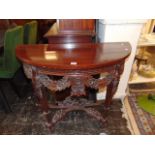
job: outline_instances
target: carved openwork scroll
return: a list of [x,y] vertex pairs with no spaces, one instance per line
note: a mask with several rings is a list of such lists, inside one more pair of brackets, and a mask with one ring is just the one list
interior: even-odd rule
[[[34,85],[35,93],[39,99],[40,104],[43,104],[44,109],[52,108],[53,110],[54,108],[59,109],[55,113],[51,119],[49,119],[49,115],[46,111],[46,117],[48,121],[48,127],[52,128],[57,122],[67,115],[68,112],[75,110],[80,110],[84,111],[89,115],[95,117],[95,118],[103,123],[105,123],[105,119],[103,118],[101,113],[96,110],[97,109],[90,107],[94,105],[94,103],[89,102],[85,99],[80,100],[80,102],[76,100],[76,97],[86,95],[86,87],[89,87],[95,89],[99,89],[97,88],[108,86],[106,99],[107,105],[111,102],[112,97],[115,93],[116,92],[120,77],[123,71],[123,65],[125,64],[120,64],[116,65],[111,68],[110,68],[109,72],[105,72],[104,76],[100,78],[94,78],[91,71],[84,72],[79,74],[68,74],[64,75],[61,79],[57,80],[54,79],[51,75],[53,74],[48,71],[44,71],[38,67],[34,67],[30,65],[24,64],[24,70],[27,77],[32,79]],[[71,89],[71,96],[72,96],[61,102],[56,102],[56,105],[51,105],[53,104],[48,105],[47,100],[44,96],[44,94],[42,90],[43,87],[48,89],[53,92],[65,90],[65,89],[70,87]],[[95,75],[97,71],[101,72],[102,70],[103,69],[98,69],[94,71]],[[90,73],[92,74],[87,74]]]

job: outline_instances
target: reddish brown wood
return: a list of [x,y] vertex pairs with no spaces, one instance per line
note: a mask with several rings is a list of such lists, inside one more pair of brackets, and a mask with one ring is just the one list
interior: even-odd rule
[[87,35],[84,35],[80,36],[76,34],[72,35],[68,35],[64,34],[63,35],[59,36],[61,35],[57,36],[53,36],[47,37],[48,41],[48,43],[54,44],[57,43],[83,43],[92,42],[92,37],[94,36],[90,35],[91,36]]
[[66,31],[94,31],[95,29],[95,19],[61,19],[57,20],[57,22],[59,26],[59,30],[63,32]]
[[95,35],[95,20],[93,19],[60,19],[62,20],[57,20],[57,24],[56,22],[51,28],[44,36],[44,37],[48,39],[48,43],[85,43],[94,41],[92,40]]
[[[48,43],[53,43],[51,44],[58,43],[60,44],[65,43],[88,43],[95,42],[95,19],[59,19],[51,28],[45,35],[45,36],[48,40]],[[96,100],[96,94],[97,90],[94,90],[89,88],[89,89],[87,92],[87,97],[88,95],[90,99]],[[60,98],[60,95],[59,96]]]
[[[47,88],[52,91],[60,91],[66,88],[71,87],[71,95],[78,96],[85,95],[85,91],[86,87],[97,89],[101,86],[107,86],[107,91],[105,103],[106,107],[110,106],[112,98],[116,91],[121,75],[123,71],[125,59],[129,56],[131,49],[130,43],[125,42],[121,42],[119,43],[108,43],[98,44],[94,43],[62,44],[36,45],[19,45],[16,49],[16,53],[18,58],[25,64],[24,67],[27,76],[32,79],[34,87],[35,93],[37,95],[40,105],[43,110],[47,120],[47,125],[51,128],[69,112],[73,110],[82,110],[86,112],[90,115],[94,117],[102,122],[105,122],[105,119],[103,119],[101,114],[94,109],[88,107],[93,105],[91,104],[86,106],[84,105],[78,105],[79,102],[73,101],[73,103],[69,105],[69,104],[63,106],[64,103],[60,104],[58,103],[54,106],[49,106],[46,98],[44,88]],[[48,111],[50,108],[54,109],[60,108],[60,110],[54,115],[52,119],[49,118]],[[53,75],[62,76],[63,78],[56,81],[50,78],[46,75]],[[105,76],[101,79],[96,79],[92,76],[101,73],[105,73]]]
[[104,44],[96,43],[92,43],[64,44],[51,44],[45,45],[41,44],[35,45],[22,45],[17,47],[16,50],[17,57],[27,64],[30,64],[39,67],[43,67],[51,69],[61,70],[72,70],[83,69],[81,70],[87,69],[85,70],[92,69],[96,69],[100,67],[102,67],[114,65],[123,61],[129,56],[131,49],[130,44],[126,42],[122,43],[122,42],[118,43],[102,43]]
[[32,21],[36,19],[10,19],[11,22],[16,24],[17,25],[21,25],[22,26],[27,23]]
[[112,74],[113,74],[112,80],[111,81],[107,86],[107,90],[105,104],[107,109],[109,108],[112,100],[112,98],[116,91],[119,83],[120,77],[123,71],[124,67],[124,62],[123,62],[121,63],[120,63],[116,65],[115,64],[115,69],[114,69]]

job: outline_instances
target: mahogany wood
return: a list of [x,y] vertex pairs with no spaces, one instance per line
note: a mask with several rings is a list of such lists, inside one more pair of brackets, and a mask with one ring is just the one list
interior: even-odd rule
[[95,20],[93,19],[61,19],[61,20],[59,19],[44,36],[44,37],[48,39],[48,43],[82,43],[93,42],[93,38],[95,35]]
[[25,45],[19,45],[16,49],[16,53],[18,58],[22,60],[24,62],[35,66],[48,68],[51,69],[62,70],[66,70],[71,71],[79,69],[80,70],[96,69],[100,67],[104,67],[114,65],[121,62],[122,61],[129,56],[131,48],[129,43],[125,42],[121,42],[119,43],[89,43],[67,44],[49,44]]
[[[55,43],[61,43],[59,44],[66,43],[88,43],[95,42],[95,19],[58,19],[57,21],[45,35],[45,41],[49,40],[48,41],[48,43],[54,44]],[[90,100],[96,100],[96,92],[99,90],[95,90],[88,87],[87,96]],[[60,96],[64,96],[63,94],[64,92],[60,95],[57,91],[55,98],[60,99]],[[98,76],[99,78],[99,75],[95,75]],[[67,92],[66,90],[65,93]]]
[[57,22],[59,26],[59,30],[63,32],[68,31],[94,31],[95,29],[95,19],[61,19],[57,20]]
[[[16,54],[19,59],[24,63],[24,69],[27,77],[32,79],[34,90],[41,108],[43,110],[47,120],[47,125],[50,129],[69,112],[75,110],[82,110],[91,116],[92,116],[104,123],[105,120],[100,113],[90,106],[95,105],[86,101],[82,104],[74,100],[75,96],[82,96],[86,94],[86,87],[96,89],[107,86],[107,91],[105,103],[105,109],[109,109],[112,99],[112,98],[116,91],[119,83],[120,77],[123,71],[125,59],[129,56],[131,49],[130,43],[124,42],[118,42],[116,43],[93,43],[61,44],[49,44],[45,45],[41,44],[33,45],[19,45],[16,49]],[[71,93],[72,99],[67,99],[61,103],[56,102],[54,105],[49,105],[45,93],[45,87],[51,91],[61,91],[71,87]],[[48,109],[59,109],[53,116],[52,119],[49,116]],[[58,80],[51,79],[48,75],[57,76],[62,76],[62,79]],[[93,75],[99,74],[104,72],[104,76],[102,78],[96,79]]]

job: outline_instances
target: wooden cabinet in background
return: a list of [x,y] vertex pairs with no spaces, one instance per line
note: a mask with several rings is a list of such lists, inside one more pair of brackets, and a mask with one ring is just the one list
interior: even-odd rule
[[73,33],[78,31],[82,33],[83,32],[93,32],[91,33],[95,32],[95,19],[60,19],[58,20],[57,21],[57,22],[59,26],[59,30],[60,32],[64,32]]

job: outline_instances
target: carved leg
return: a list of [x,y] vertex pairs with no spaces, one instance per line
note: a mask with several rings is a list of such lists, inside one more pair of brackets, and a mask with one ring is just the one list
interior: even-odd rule
[[120,77],[121,73],[122,74],[124,67],[124,61],[123,63],[116,65],[115,68],[113,75],[113,78],[107,87],[107,90],[105,102],[105,108],[108,109],[109,109],[111,104],[112,104],[112,99],[117,89],[119,83]]
[[109,108],[112,103],[112,99],[117,89],[119,81],[118,79],[114,79],[114,81],[113,79],[107,87],[107,90],[105,102],[105,108],[108,109],[109,109]]
[[45,116],[47,123],[46,121],[46,125],[51,131],[51,127],[48,111],[48,107],[49,109],[47,99],[45,98],[45,94],[42,88],[42,85],[37,78],[37,73],[36,68],[33,67],[32,70],[32,82],[35,95],[38,101],[39,105],[41,108],[43,112],[44,117]]
[[40,89],[41,94],[41,98],[39,98],[40,100],[41,109],[43,110],[43,113],[46,119],[46,125],[50,130],[50,132],[53,128],[53,127],[50,120],[49,111],[48,101],[46,95],[45,90],[46,89],[41,86],[39,89]]

